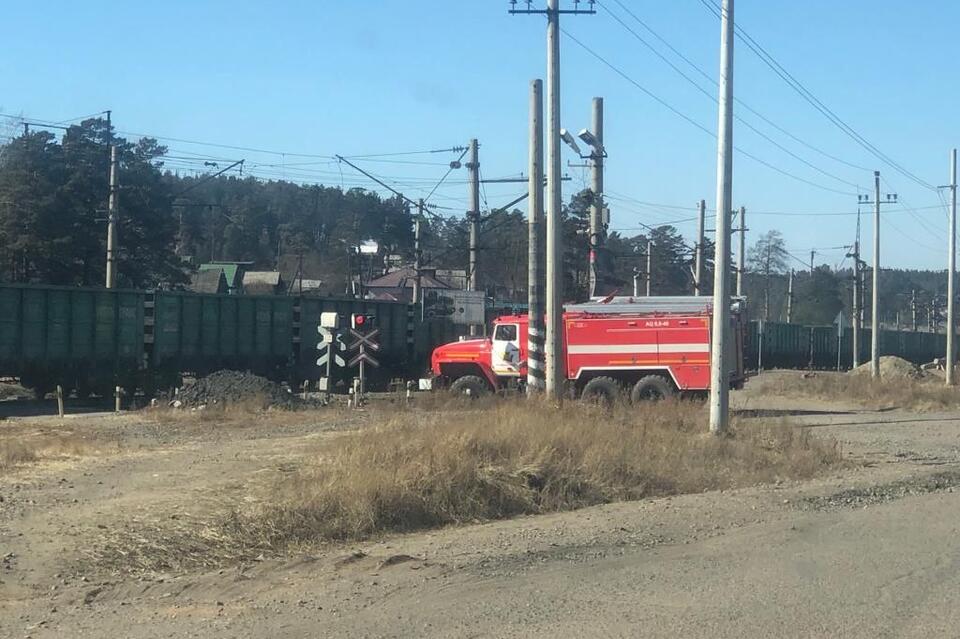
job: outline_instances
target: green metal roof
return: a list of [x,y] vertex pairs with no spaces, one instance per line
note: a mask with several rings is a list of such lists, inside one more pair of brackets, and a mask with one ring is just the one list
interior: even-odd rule
[[240,270],[240,264],[220,263],[206,263],[199,266],[199,271],[221,270],[226,277],[227,283],[230,288],[238,288],[242,283],[238,277]]

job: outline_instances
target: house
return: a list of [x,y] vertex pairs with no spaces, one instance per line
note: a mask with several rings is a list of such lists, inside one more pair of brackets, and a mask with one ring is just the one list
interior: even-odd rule
[[226,277],[222,269],[205,269],[192,274],[189,290],[198,293],[221,294],[227,294],[229,289]]
[[[363,287],[367,298],[394,301],[411,302],[416,273],[412,267],[402,267],[365,283]],[[424,292],[433,289],[450,289],[451,287],[437,278],[435,269],[421,268],[421,286]]]
[[218,270],[222,271],[226,279],[228,291],[227,292],[231,294],[238,294],[243,292],[243,282],[244,274],[249,268],[253,266],[254,262],[250,261],[213,261],[200,265],[198,270],[202,272],[210,270]]
[[281,295],[286,294],[286,285],[279,271],[248,271],[243,275],[242,286],[244,294],[251,295]]

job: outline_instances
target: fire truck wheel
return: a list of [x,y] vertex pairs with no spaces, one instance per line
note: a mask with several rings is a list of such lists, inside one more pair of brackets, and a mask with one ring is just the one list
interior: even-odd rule
[[487,395],[490,391],[489,384],[481,377],[470,375],[457,378],[450,386],[450,392],[453,394],[471,398],[475,398]]
[[648,375],[640,379],[633,387],[630,398],[632,403],[637,403],[645,401],[657,401],[665,399],[674,395],[675,390],[670,380],[660,375]]
[[603,376],[592,379],[586,383],[581,393],[581,399],[586,402],[595,404],[610,405],[616,401],[620,394],[621,388],[617,381],[610,377]]

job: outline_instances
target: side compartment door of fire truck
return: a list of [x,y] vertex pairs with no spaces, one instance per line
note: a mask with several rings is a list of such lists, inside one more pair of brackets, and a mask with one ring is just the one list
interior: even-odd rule
[[520,333],[518,323],[504,323],[496,325],[492,341],[491,366],[496,375],[505,376],[516,376],[520,375],[521,353],[519,335]]

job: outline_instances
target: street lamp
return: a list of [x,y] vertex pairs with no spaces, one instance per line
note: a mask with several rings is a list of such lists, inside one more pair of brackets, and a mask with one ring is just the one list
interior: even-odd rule
[[595,154],[604,157],[605,155],[605,151],[602,145],[595,135],[587,129],[585,128],[579,132],[578,137],[586,144],[593,148]]
[[563,128],[560,131],[561,139],[579,156],[583,157],[581,151],[574,138],[567,129]]

